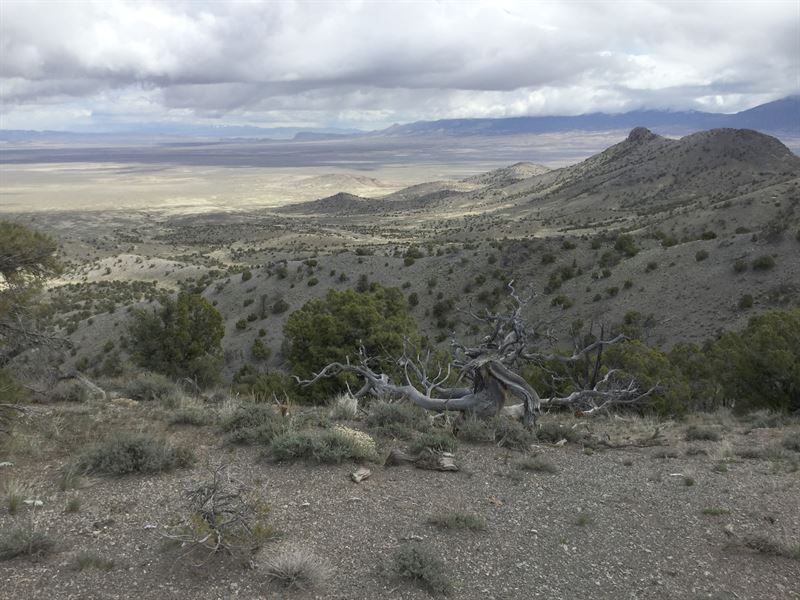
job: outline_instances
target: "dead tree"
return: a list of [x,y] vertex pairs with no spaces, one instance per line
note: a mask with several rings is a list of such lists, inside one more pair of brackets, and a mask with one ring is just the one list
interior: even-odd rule
[[[622,334],[606,340],[602,328],[600,338],[575,348],[571,355],[537,352],[532,349],[533,340],[542,336],[530,331],[521,313],[533,298],[520,299],[511,281],[508,286],[513,306],[508,313],[493,313],[487,310],[482,314],[464,311],[467,315],[488,327],[490,333],[475,346],[468,346],[452,341],[452,361],[445,367],[439,367],[435,376],[429,374],[430,355],[410,357],[408,351],[396,360],[403,374],[403,383],[392,382],[387,374],[372,370],[370,358],[362,355],[356,364],[349,362],[333,362],[309,379],[294,378],[304,387],[345,372],[356,374],[364,380],[364,386],[356,393],[357,398],[369,393],[382,396],[400,396],[425,409],[438,412],[457,411],[485,418],[501,414],[522,419],[526,426],[533,426],[542,407],[566,407],[586,416],[612,406],[642,404],[656,388],[643,391],[634,379],[622,377],[618,371],[612,369],[602,374],[601,363],[605,347],[627,340]],[[526,363],[545,365],[553,362],[574,365],[586,365],[586,377],[574,377],[577,390],[563,397],[541,398],[526,380],[513,371]],[[453,387],[446,385],[455,371],[459,373],[458,380],[469,382],[467,387]],[[519,402],[506,407],[509,396],[514,396]]]

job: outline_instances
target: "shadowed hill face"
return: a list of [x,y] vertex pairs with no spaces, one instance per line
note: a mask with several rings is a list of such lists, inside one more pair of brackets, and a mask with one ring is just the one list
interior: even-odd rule
[[661,137],[644,128],[635,128],[624,141],[576,165],[555,171],[525,183],[518,191],[522,192],[519,205],[533,200],[538,204],[543,200],[558,202],[565,211],[570,201],[602,198],[606,208],[624,208],[673,204],[700,197],[728,197],[750,193],[762,186],[789,180],[800,175],[800,158],[796,156],[777,139],[751,130],[720,129],[701,132],[676,140]]

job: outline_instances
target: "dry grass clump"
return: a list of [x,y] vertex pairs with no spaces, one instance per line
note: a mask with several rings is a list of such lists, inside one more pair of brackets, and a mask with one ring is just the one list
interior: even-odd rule
[[264,568],[268,579],[290,590],[298,590],[302,591],[321,588],[330,575],[330,568],[327,562],[314,554],[302,549],[294,549],[274,556],[266,561]]
[[112,570],[115,564],[113,560],[109,559],[105,559],[96,554],[88,552],[80,552],[75,558],[73,562],[72,568],[77,571],[83,571],[89,569],[95,569],[103,571],[108,571]]
[[533,455],[529,456],[526,456],[514,461],[513,465],[516,469],[538,473],[542,473],[553,474],[558,472],[558,468],[552,463],[540,455]]
[[782,440],[781,444],[785,449],[796,452],[800,452],[800,432],[793,432],[784,436]]
[[11,529],[0,530],[0,560],[10,560],[19,556],[40,557],[50,554],[55,550],[55,541],[49,536],[37,530],[33,525],[29,524]]
[[201,406],[191,405],[187,405],[177,409],[169,416],[168,423],[171,425],[205,426],[213,423],[215,419],[214,413]]
[[501,447],[526,450],[537,441],[537,434],[525,428],[521,422],[501,416],[488,419],[478,419],[470,416],[458,425],[457,436],[460,440],[472,443],[491,443]]
[[432,514],[426,519],[426,523],[433,525],[441,529],[459,530],[482,531],[486,529],[486,524],[484,519],[480,516],[475,514],[456,511],[447,511]]
[[276,461],[289,461],[302,459],[313,463],[328,464],[338,464],[345,460],[364,461],[377,461],[378,457],[374,440],[366,433],[339,426],[333,429],[320,432],[290,430],[273,438],[269,448],[269,456]]
[[331,403],[329,414],[330,418],[334,420],[355,420],[358,414],[358,399],[349,393],[342,393],[334,397]]
[[688,427],[685,433],[685,439],[688,441],[721,441],[721,435],[715,430],[709,427],[697,425],[693,425]]
[[24,504],[24,501],[28,498],[29,492],[28,487],[24,484],[15,479],[7,479],[4,486],[5,503],[9,514],[13,515],[17,514]]
[[427,547],[412,543],[400,547],[394,554],[391,569],[397,576],[411,580],[424,589],[435,595],[446,595],[452,592],[453,586],[446,572],[446,567],[443,561]]
[[782,557],[796,560],[800,560],[800,542],[792,545],[787,545],[760,534],[753,534],[738,538],[733,544],[759,553]]
[[210,477],[195,487],[184,492],[187,502],[187,517],[164,536],[182,548],[187,547],[184,556],[195,552],[205,554],[207,558],[219,554],[227,554],[247,564],[251,556],[268,540],[275,536],[275,531],[267,521],[269,507],[251,493],[245,485],[231,476],[226,465],[207,466]]
[[449,432],[439,430],[421,434],[416,436],[409,445],[409,452],[413,455],[418,454],[428,449],[435,451],[454,452],[457,447],[457,440]]
[[138,374],[127,382],[124,387],[123,393],[132,399],[143,401],[168,401],[172,396],[176,398],[182,396],[182,391],[180,387],[163,375],[156,373],[147,372]]

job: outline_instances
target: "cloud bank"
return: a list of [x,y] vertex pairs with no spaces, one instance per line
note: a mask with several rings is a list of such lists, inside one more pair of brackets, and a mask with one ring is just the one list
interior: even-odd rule
[[140,122],[217,122],[227,124],[382,127],[395,122],[456,117],[490,117],[625,111],[639,108],[688,109],[732,112],[800,91],[800,2],[790,1],[718,2],[639,1],[633,2],[259,2],[145,1],[59,2],[3,0],[0,9],[0,128],[102,129]]

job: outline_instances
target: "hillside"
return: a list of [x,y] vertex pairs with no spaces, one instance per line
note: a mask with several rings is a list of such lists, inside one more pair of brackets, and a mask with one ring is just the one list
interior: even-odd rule
[[[58,236],[74,266],[59,282],[78,285],[76,290],[53,289],[61,307],[53,320],[59,333],[66,330],[79,349],[68,361],[101,362],[103,344],[126,326],[125,310],[105,311],[106,303],[73,303],[84,294],[104,296],[121,308],[146,297],[137,286],[150,282],[164,290],[197,289],[225,316],[226,375],[231,376],[250,361],[250,348],[259,334],[272,353],[262,368],[284,368],[282,328],[289,313],[331,289],[346,289],[364,280],[402,289],[419,300],[411,312],[424,332],[444,348],[453,334],[468,340],[474,331],[457,308],[499,308],[506,293],[504,282],[512,279],[535,296],[525,315],[531,320],[552,322],[555,336],[566,344],[569,322],[617,324],[635,313],[646,324],[648,340],[664,348],[683,341],[702,342],[725,330],[741,328],[754,313],[800,305],[800,241],[800,160],[773,137],[747,130],[719,129],[670,140],[638,127],[620,142],[576,165],[544,172],[532,164],[514,165],[461,181],[438,181],[410,187],[378,199],[340,193],[285,209],[185,215],[164,213],[37,213],[36,224]],[[620,234],[629,234],[637,251],[626,254],[614,249]],[[403,254],[414,244],[422,255],[406,265]],[[752,265],[768,256],[772,267],[759,270]],[[268,308],[280,300],[286,304],[286,310],[275,313]],[[250,269],[253,277],[245,282],[239,272]],[[744,297],[752,297],[750,307],[739,308]],[[105,286],[120,285],[112,295]]]

